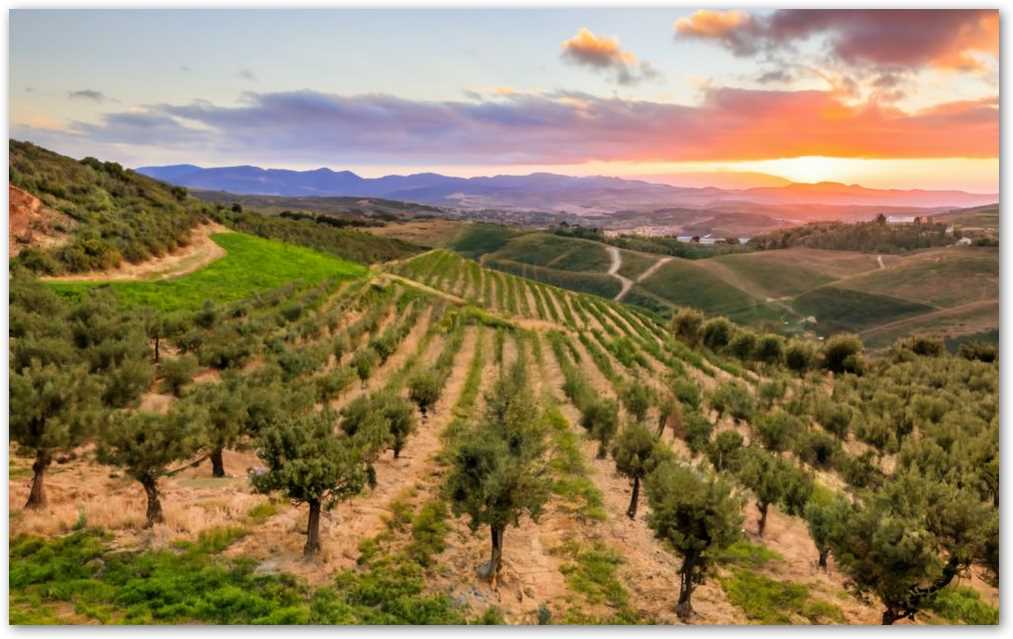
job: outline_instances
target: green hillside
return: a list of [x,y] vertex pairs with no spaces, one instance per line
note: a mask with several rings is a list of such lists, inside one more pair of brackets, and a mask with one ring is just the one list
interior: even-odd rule
[[186,240],[192,227],[205,218],[206,213],[201,204],[180,187],[172,187],[129,170],[114,162],[101,162],[93,158],[85,158],[79,162],[29,143],[9,140],[10,183],[39,197],[44,204],[69,216],[77,223],[70,241],[61,247],[47,250],[28,248],[16,259],[36,272],[51,274],[109,269],[124,261],[137,262],[169,252]]
[[232,302],[291,283],[310,286],[328,280],[362,276],[367,270],[363,266],[298,246],[239,233],[221,233],[211,236],[213,240],[227,251],[226,256],[195,272],[175,278],[155,281],[75,282],[54,282],[49,285],[63,296],[81,298],[90,289],[105,287],[113,291],[122,302],[131,306],[148,306],[164,311],[195,310],[208,301],[219,303]]

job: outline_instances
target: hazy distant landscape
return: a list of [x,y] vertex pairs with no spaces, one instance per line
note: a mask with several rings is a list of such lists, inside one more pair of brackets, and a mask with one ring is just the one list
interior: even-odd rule
[[992,10],[566,10],[12,11],[7,270],[9,274],[8,616],[11,625],[679,625],[688,633],[694,625],[999,625],[1000,605],[998,11]]

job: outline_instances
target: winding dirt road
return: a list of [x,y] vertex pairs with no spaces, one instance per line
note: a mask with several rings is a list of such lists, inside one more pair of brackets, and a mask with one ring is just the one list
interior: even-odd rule
[[620,250],[616,247],[612,246],[606,246],[612,261],[607,273],[619,280],[622,286],[621,291],[614,297],[614,301],[620,301],[624,298],[635,283],[639,283],[651,276],[666,263],[672,260],[672,257],[661,257],[650,267],[638,276],[635,282],[624,276],[618,273],[622,265],[622,259]]

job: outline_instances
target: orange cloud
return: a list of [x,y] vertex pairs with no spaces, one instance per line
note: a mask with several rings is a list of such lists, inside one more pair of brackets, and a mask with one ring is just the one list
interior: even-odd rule
[[610,70],[616,72],[617,81],[621,84],[629,84],[655,76],[657,72],[646,62],[639,62],[636,55],[621,48],[618,39],[606,36],[598,36],[585,27],[581,27],[576,35],[562,42],[562,54],[564,58],[577,64],[591,67],[600,70]]
[[703,9],[697,11],[689,17],[680,18],[675,22],[674,27],[677,33],[690,36],[712,38],[722,38],[731,32],[739,29],[751,21],[750,14],[738,10],[720,11]]
[[675,23],[676,34],[685,37],[716,41],[741,56],[786,48],[816,36],[824,37],[831,54],[840,61],[850,64],[870,64],[878,67],[915,69],[925,67],[959,70],[975,70],[984,68],[982,58],[998,59],[999,39],[999,13],[995,10],[779,10],[768,16],[755,18],[740,11],[700,11]]

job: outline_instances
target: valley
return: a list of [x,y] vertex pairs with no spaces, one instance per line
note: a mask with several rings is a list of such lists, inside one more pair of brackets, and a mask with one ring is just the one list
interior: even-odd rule
[[[953,247],[891,255],[799,248],[733,253],[697,259],[634,251],[591,239],[486,223],[420,219],[350,229],[207,202],[147,180],[131,196],[187,209],[191,225],[180,230],[149,208],[155,227],[180,233],[176,248],[100,270],[78,269],[70,254],[42,245],[11,263],[10,613],[13,624],[119,623],[336,624],[844,624],[907,623],[995,623],[998,618],[998,362],[986,344],[952,354],[924,330],[943,317],[962,336],[961,317],[983,330],[995,299],[997,248]],[[22,180],[44,203],[75,217],[79,231],[113,227],[106,211],[85,200],[135,179],[131,173],[16,148]],[[691,609],[676,606],[691,549],[670,531],[698,508],[711,513],[697,525],[718,528],[696,567]],[[903,559],[906,572],[869,574],[887,548],[858,541],[898,533],[926,540]],[[79,190],[53,195],[55,167],[78,180]],[[802,325],[801,314],[815,315],[816,323],[782,336],[782,317]],[[938,526],[938,514],[960,506],[970,514]],[[131,235],[109,235],[108,246],[131,247]],[[865,345],[840,329],[872,336]]]

